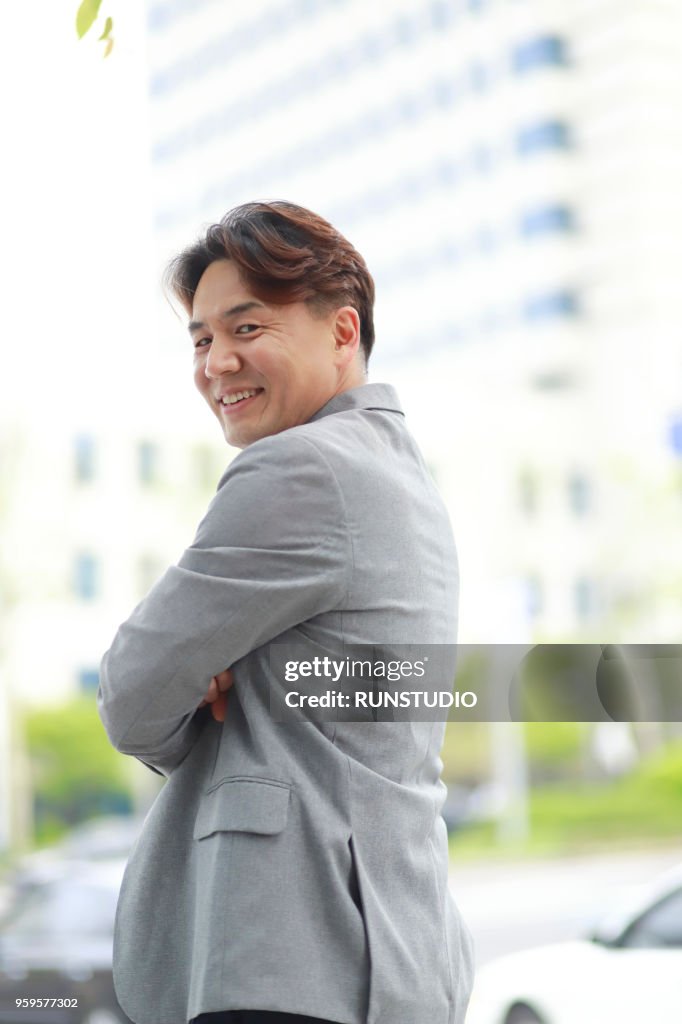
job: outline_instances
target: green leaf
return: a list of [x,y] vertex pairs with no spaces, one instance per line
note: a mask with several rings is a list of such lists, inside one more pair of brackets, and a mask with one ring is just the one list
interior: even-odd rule
[[79,38],[83,37],[93,24],[97,17],[102,0],[82,0],[77,12],[76,19],[76,30]]
[[113,38],[109,38],[106,42],[104,53],[105,58],[109,56],[113,48],[114,42]]
[[104,29],[98,41],[102,41],[108,39],[113,26],[113,21],[111,17],[107,17]]

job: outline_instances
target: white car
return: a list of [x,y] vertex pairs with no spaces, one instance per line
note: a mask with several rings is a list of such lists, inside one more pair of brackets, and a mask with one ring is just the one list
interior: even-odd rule
[[682,1024],[682,864],[662,876],[626,909],[610,915],[588,939],[558,943],[503,956],[478,969],[465,1024]]

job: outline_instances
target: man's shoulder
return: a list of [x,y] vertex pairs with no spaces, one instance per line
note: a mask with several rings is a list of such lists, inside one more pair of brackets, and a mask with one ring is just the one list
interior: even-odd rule
[[[314,457],[316,451],[325,445],[316,444],[315,432],[306,429],[313,424],[304,424],[299,427],[294,427],[259,439],[237,453],[227,467],[223,475],[223,479],[236,471],[248,469],[276,469],[280,470],[300,466],[302,457]],[[317,435],[317,441],[321,440]]]
[[300,536],[306,543],[316,536],[328,546],[336,544],[341,548],[347,543],[339,519],[339,508],[342,503],[342,490],[338,476],[318,448],[301,435],[289,430],[257,441],[238,453],[222,475],[197,535],[206,547],[217,546],[228,524],[231,544],[244,547],[265,546],[277,547],[285,536]]
[[299,481],[304,486],[346,487],[349,481],[371,476],[381,487],[385,477],[394,478],[421,471],[422,459],[401,411],[386,406],[357,404],[339,408],[328,414],[316,416],[304,423],[257,440],[239,453],[226,469],[218,485],[219,489],[236,476],[244,478],[248,475],[252,482],[271,480],[288,487]]
[[331,467],[343,452],[360,446],[356,435],[358,430],[349,429],[348,419],[354,416],[348,413],[338,413],[321,420],[311,421],[259,439],[238,453],[225,470],[221,482],[238,471],[259,469],[264,472],[271,471],[296,473],[302,466],[317,462],[322,469],[326,465]]
[[336,490],[338,486],[338,461],[333,450],[327,440],[325,431],[315,430],[315,424],[310,423],[295,427],[260,439],[238,453],[226,468],[217,484],[217,493],[225,492],[226,488],[240,490],[251,498],[258,496],[274,498],[277,494],[286,494],[291,501],[297,493],[303,495],[312,490]]

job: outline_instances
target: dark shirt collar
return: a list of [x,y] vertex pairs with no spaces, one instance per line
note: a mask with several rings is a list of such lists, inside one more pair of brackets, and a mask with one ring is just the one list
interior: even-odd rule
[[375,409],[389,411],[404,415],[395,390],[391,385],[379,383],[369,383],[342,392],[331,399],[324,405],[310,418],[310,423],[330,414],[356,409]]

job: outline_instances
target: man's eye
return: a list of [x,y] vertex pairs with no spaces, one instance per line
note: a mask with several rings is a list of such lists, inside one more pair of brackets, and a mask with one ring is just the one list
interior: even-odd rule
[[206,337],[200,338],[195,341],[194,345],[195,349],[203,347],[211,342],[211,338]]
[[240,334],[245,334],[250,333],[258,329],[259,325],[248,323],[240,325],[236,328],[235,333]]

